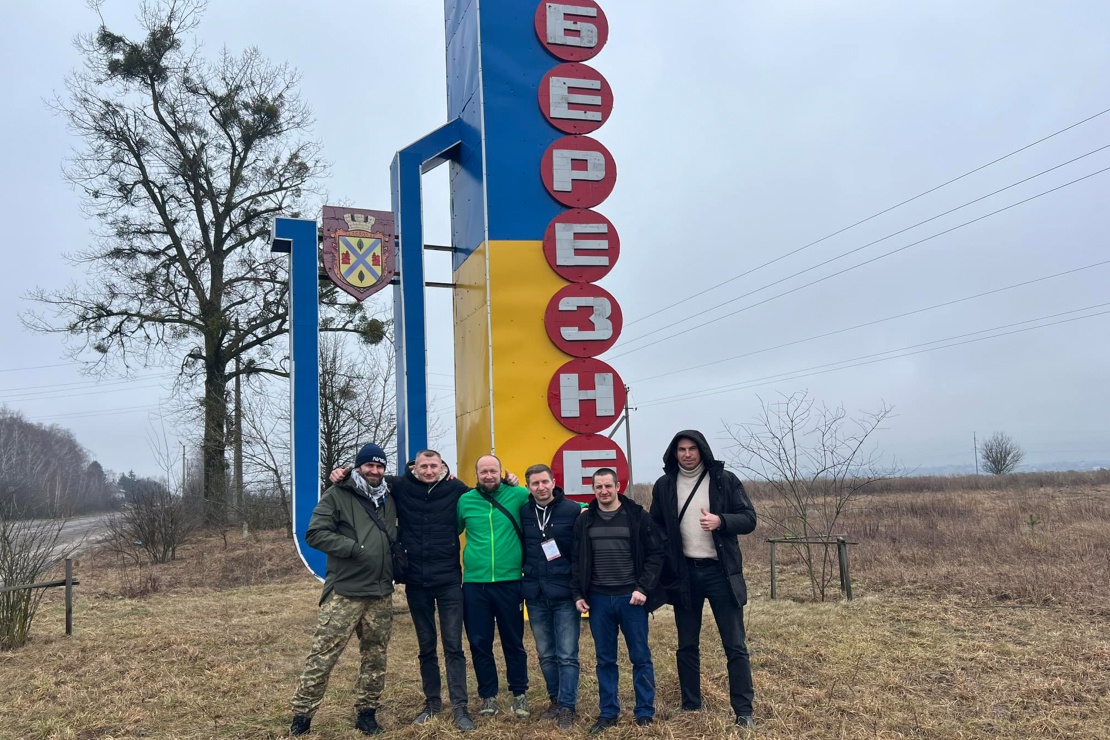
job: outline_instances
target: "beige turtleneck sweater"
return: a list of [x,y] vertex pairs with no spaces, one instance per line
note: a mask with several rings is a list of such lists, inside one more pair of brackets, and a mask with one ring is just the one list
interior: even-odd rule
[[[709,510],[709,481],[707,475],[698,487],[680,523],[680,532],[684,557],[703,559],[717,559],[717,555],[713,542],[712,533],[702,530],[700,525],[701,509]],[[679,467],[676,480],[677,494],[677,512],[681,511],[691,491],[704,471],[704,462],[692,470],[687,471]]]

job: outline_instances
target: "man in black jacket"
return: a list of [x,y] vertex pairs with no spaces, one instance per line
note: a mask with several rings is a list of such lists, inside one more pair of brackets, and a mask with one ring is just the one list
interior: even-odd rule
[[582,510],[581,505],[565,497],[562,489],[555,486],[551,468],[542,463],[527,468],[525,479],[531,496],[521,509],[524,544],[522,594],[527,604],[529,620],[550,702],[540,719],[555,719],[561,730],[572,730],[577,701],[580,670],[578,652],[581,618],[576,608],[571,585],[571,561],[574,526]]
[[742,612],[747,599],[738,535],[751,533],[756,525],[756,513],[738,478],[715,459],[703,435],[697,430],[684,430],[675,435],[664,455],[664,475],[657,480],[652,491],[651,515],[656,525],[666,533],[667,555],[663,579],[669,601],[673,604],[678,638],[677,665],[683,710],[694,711],[701,707],[699,644],[704,602],[709,601],[726,653],[731,707],[740,726],[753,727],[753,683]]
[[[456,527],[456,507],[459,497],[471,487],[451,476],[438,451],[423,450],[416,454],[413,466],[402,476],[386,476],[393,493],[400,524],[400,540],[407,552],[409,565],[406,581],[406,596],[418,641],[420,673],[426,702],[413,724],[424,724],[442,710],[441,679],[437,651],[437,633],[435,619],[437,608],[446,667],[448,689],[454,720],[459,730],[468,731],[476,728],[469,714],[466,678],[466,660],[462,645],[463,619],[463,602],[461,582],[460,545]],[[332,473],[331,480],[345,476],[348,470],[341,468]]]
[[572,566],[572,587],[578,611],[590,614],[590,625],[595,644],[599,699],[599,716],[589,731],[595,735],[616,724],[620,713],[618,694],[617,635],[623,631],[632,669],[635,699],[634,716],[637,725],[645,726],[653,723],[655,687],[654,671],[648,639],[648,615],[661,601],[656,595],[665,552],[649,515],[640,505],[620,494],[617,473],[611,469],[601,467],[593,476],[594,500],[575,524]]

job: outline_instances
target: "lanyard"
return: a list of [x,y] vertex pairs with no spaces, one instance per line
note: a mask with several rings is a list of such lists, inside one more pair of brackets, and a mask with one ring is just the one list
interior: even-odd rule
[[[541,533],[541,538],[546,538],[547,528],[553,513],[550,504],[546,507],[541,507],[537,505],[535,513],[536,521]],[[540,509],[543,508],[543,516],[541,521]]]

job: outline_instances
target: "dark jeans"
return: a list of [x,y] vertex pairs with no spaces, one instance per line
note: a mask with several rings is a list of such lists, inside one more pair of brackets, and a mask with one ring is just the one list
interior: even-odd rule
[[527,600],[528,616],[549,698],[561,707],[576,709],[580,671],[578,654],[581,623],[582,619],[572,599],[550,600],[542,597]]
[[600,716],[615,719],[621,714],[618,693],[619,670],[617,665],[618,649],[617,643],[618,631],[624,633],[629,658],[633,666],[632,677],[636,703],[633,714],[637,717],[654,717],[655,682],[653,664],[648,639],[648,614],[644,606],[631,606],[629,594],[615,596],[591,594],[586,599],[590,606],[590,625],[596,648],[596,670],[598,679]]
[[441,680],[437,653],[435,613],[438,606],[440,626],[446,666],[448,690],[452,707],[466,707],[468,702],[466,679],[466,661],[462,646],[463,600],[462,587],[458,584],[429,588],[412,585],[406,585],[406,595],[417,638],[419,650],[419,662],[422,686],[426,701],[431,708],[438,709],[442,707]]
[[749,654],[746,644],[742,607],[737,605],[722,566],[718,562],[700,567],[688,566],[691,607],[687,610],[675,605],[674,611],[678,640],[678,649],[676,655],[683,709],[698,709],[701,705],[699,643],[704,603],[708,599],[721,639],[726,657],[731,708],[736,715],[752,716],[754,694]]
[[506,581],[494,583],[463,583],[464,621],[480,698],[495,697],[499,691],[497,670],[493,652],[494,627],[496,626],[505,660],[508,686],[514,696],[526,693],[528,686],[527,660],[523,642],[524,629],[520,581]]

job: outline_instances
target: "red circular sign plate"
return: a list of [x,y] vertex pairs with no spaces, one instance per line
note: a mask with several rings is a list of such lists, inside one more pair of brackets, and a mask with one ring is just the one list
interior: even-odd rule
[[620,240],[615,227],[606,217],[594,211],[583,209],[573,209],[559,214],[547,227],[543,241],[543,249],[546,260],[553,270],[566,280],[577,283],[596,282],[608,274],[618,259],[620,252]]
[[540,83],[539,92],[539,104],[544,115],[553,126],[563,132],[574,134],[585,134],[596,130],[608,120],[612,112],[614,103],[612,90],[609,84],[601,74],[587,65],[578,63],[564,63],[549,71]]
[[557,58],[567,61],[584,61],[598,54],[605,45],[609,34],[609,28],[606,16],[594,0],[560,0],[556,2],[539,2],[536,12],[534,24],[538,38],[546,49]]
[[544,324],[549,337],[558,348],[573,357],[595,357],[611,348],[619,336],[623,326],[623,315],[614,297],[600,286],[586,283],[575,283],[564,287],[553,296],[545,311]]
[[564,364],[552,377],[548,390],[548,404],[555,418],[567,429],[580,434],[590,434],[600,432],[615,424],[625,408],[627,399],[623,381],[613,368],[606,363],[595,359],[575,359]]
[[560,486],[570,499],[587,502],[593,499],[592,486],[592,475],[599,468],[611,468],[617,472],[621,492],[626,494],[630,477],[627,459],[622,449],[613,441],[602,435],[576,435],[563,444],[555,454],[551,464],[556,484]]
[[553,143],[544,154],[541,165],[541,176],[548,191],[558,202],[573,208],[591,208],[603,202],[611,193],[615,185],[617,174],[616,163],[609,151],[599,142],[587,136],[566,136]]

